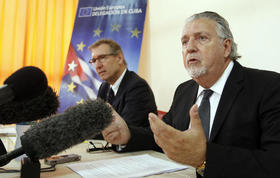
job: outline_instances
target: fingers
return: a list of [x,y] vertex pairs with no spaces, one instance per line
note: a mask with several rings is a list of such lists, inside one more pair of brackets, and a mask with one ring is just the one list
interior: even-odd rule
[[102,131],[102,136],[103,134],[104,139],[109,138],[110,134],[117,131],[118,130],[114,127],[108,127]]
[[197,104],[194,104],[191,108],[189,112],[190,116],[190,128],[193,128],[202,127],[201,124],[201,123],[199,115],[198,108]]
[[153,113],[149,113],[149,120],[151,129],[154,135],[155,142],[162,148],[163,146],[164,141],[161,139],[160,134],[160,133],[164,133],[165,131],[163,130],[166,130],[163,124],[165,124]]
[[153,113],[149,113],[149,118],[150,126],[152,130],[155,135],[159,135],[162,131],[160,130],[165,130],[165,126],[166,124]]
[[197,104],[194,104],[191,108],[189,113],[191,118],[198,119],[199,119],[198,108]]
[[118,144],[119,136],[120,138],[120,133],[118,131],[115,131],[111,132],[109,134],[105,135],[103,133],[104,140],[105,140],[110,143],[113,144]]
[[201,140],[202,142],[206,141],[206,139],[202,125],[199,115],[198,108],[198,107],[196,104],[192,106],[190,110],[190,129],[189,129],[192,136],[195,137],[196,137],[197,140]]
[[111,123],[102,131],[102,134],[105,140],[110,143],[115,144],[125,144],[129,141],[130,137],[131,137],[130,132],[126,123],[120,116],[117,112],[113,110],[113,119]]
[[164,149],[168,149],[169,146],[174,144],[174,140],[169,138],[176,138],[179,131],[163,122],[162,120],[158,118],[155,114],[151,113],[149,115],[149,120],[151,129],[154,135],[155,142],[164,150]]
[[115,144],[115,143],[120,136],[120,130],[116,120],[114,120],[109,126],[102,131],[102,136],[103,134],[104,140],[105,140],[110,143]]
[[190,129],[184,131],[180,131],[168,125],[161,120],[157,118],[156,114],[149,114],[149,118],[150,126],[154,135],[155,141],[162,149],[165,154],[171,159],[180,163],[185,164],[194,165],[201,164],[201,160],[205,160],[206,144],[206,138],[203,130],[198,112],[198,107],[195,103],[191,108],[189,112],[190,116],[190,125],[191,123]]
[[[119,130],[117,113],[113,110],[113,116],[112,121],[103,131],[102,129],[102,134],[104,138],[104,139],[109,137],[109,135],[113,132],[115,132]],[[108,141],[107,139],[106,141]]]

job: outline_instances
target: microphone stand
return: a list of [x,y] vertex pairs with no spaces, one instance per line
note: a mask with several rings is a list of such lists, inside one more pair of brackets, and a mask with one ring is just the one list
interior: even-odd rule
[[40,178],[40,170],[41,168],[40,163],[38,159],[35,159],[33,160],[28,157],[23,157],[21,160],[21,178]]

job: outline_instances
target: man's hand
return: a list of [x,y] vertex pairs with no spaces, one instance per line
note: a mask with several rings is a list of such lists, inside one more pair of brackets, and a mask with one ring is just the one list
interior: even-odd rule
[[131,136],[129,129],[126,123],[116,111],[112,108],[113,118],[112,123],[111,123],[102,131],[103,139],[112,144],[127,144]]
[[206,140],[199,116],[198,109],[197,105],[193,105],[190,111],[190,126],[188,130],[184,131],[180,131],[166,124],[162,120],[158,119],[156,115],[151,113],[149,115],[149,119],[152,131],[153,131],[155,140],[157,144],[161,147],[166,155],[171,159],[177,162],[184,164],[190,165],[194,167],[200,166],[206,158]]

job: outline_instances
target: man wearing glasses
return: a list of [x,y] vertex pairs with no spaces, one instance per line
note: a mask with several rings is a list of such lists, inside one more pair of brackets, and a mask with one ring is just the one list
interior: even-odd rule
[[89,46],[89,50],[90,50],[92,54],[92,58],[89,62],[94,66],[96,71],[100,78],[104,81],[101,85],[98,92],[98,97],[110,103],[117,112],[126,122],[129,125],[144,127],[147,127],[149,124],[148,119],[148,112],[157,113],[157,109],[153,93],[151,89],[145,80],[141,78],[134,72],[127,69],[127,65],[124,57],[123,52],[119,44],[114,41],[110,39],[101,39]]

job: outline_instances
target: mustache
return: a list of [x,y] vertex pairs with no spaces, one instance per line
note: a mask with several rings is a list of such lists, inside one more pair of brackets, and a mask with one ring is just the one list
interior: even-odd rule
[[200,61],[201,61],[200,56],[196,54],[191,54],[186,56],[187,61],[189,61],[193,59]]

